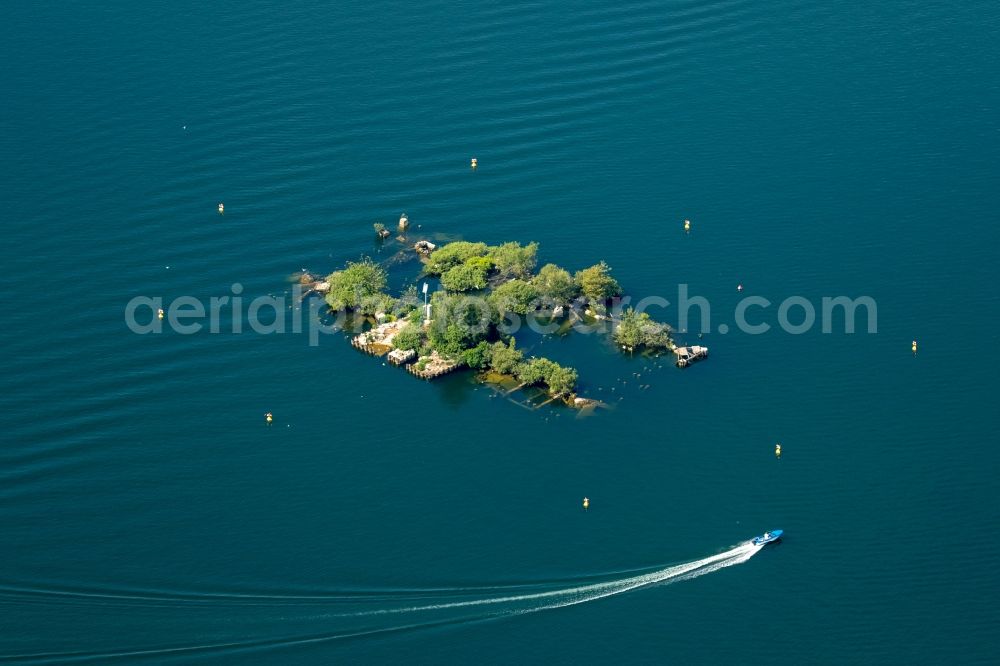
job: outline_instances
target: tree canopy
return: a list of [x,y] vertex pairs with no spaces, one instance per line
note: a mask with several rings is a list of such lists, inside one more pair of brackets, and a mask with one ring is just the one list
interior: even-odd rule
[[482,258],[476,257],[465,263],[448,268],[441,276],[441,284],[446,290],[454,292],[462,292],[485,289],[487,285],[488,262],[482,264]]
[[513,374],[523,359],[523,355],[521,351],[516,348],[515,340],[512,337],[507,345],[499,341],[492,344],[490,366],[497,372],[503,374]]
[[513,279],[494,288],[489,297],[491,305],[501,314],[511,312],[525,316],[529,311],[535,308],[539,295],[538,289],[531,283],[520,279]]
[[461,354],[464,350],[475,346],[481,341],[487,338],[496,322],[495,313],[482,300],[471,298],[458,294],[448,294],[440,291],[435,292],[431,302],[432,308],[432,323],[428,330],[428,337],[432,346],[441,353],[451,357]]
[[508,242],[498,246],[490,248],[490,255],[498,272],[505,277],[527,278],[531,276],[537,261],[536,257],[539,243],[532,242],[524,246],[517,242]]
[[391,298],[381,292],[387,287],[387,273],[383,268],[367,257],[358,262],[348,262],[344,269],[331,273],[326,279],[330,286],[329,290],[324,297],[327,303],[334,311],[359,309],[365,302],[369,307],[373,304],[372,297],[379,295]]
[[420,326],[409,322],[405,327],[396,334],[392,341],[394,348],[402,350],[415,350],[420,348],[423,340],[423,331]]
[[550,394],[557,395],[570,392],[575,388],[578,377],[576,370],[562,366],[546,358],[533,358],[517,365],[515,372],[517,379],[528,385],[545,384]]
[[575,280],[583,295],[594,302],[603,302],[611,298],[622,294],[622,290],[619,284],[610,274],[611,268],[602,260],[601,262],[595,265],[577,272],[575,276]]
[[654,321],[646,312],[638,313],[631,307],[624,311],[620,320],[615,327],[613,335],[616,342],[630,350],[643,346],[653,348],[666,348],[671,346],[670,329],[668,325]]
[[430,255],[424,270],[431,275],[441,275],[450,268],[464,263],[470,258],[487,256],[488,246],[484,243],[477,243],[462,241],[455,241],[447,244],[435,250]]
[[547,264],[541,268],[536,276],[532,279],[532,283],[538,291],[540,296],[557,304],[564,305],[573,301],[579,293],[579,287],[569,272],[554,264]]

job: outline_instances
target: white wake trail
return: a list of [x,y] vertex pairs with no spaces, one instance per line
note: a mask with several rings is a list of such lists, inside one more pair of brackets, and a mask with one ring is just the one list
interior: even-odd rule
[[355,617],[385,615],[482,607],[500,607],[494,614],[510,615],[527,613],[579,604],[657,584],[667,584],[700,576],[730,566],[746,562],[762,547],[747,542],[722,553],[690,562],[675,565],[647,573],[620,579],[549,591],[416,606],[365,611],[349,614]]

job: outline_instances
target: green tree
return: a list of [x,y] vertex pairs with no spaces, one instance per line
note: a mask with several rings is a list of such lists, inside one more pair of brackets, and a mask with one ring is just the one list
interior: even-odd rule
[[490,344],[485,341],[481,341],[475,347],[465,350],[462,354],[462,358],[466,365],[471,368],[477,370],[485,369],[490,366],[492,348]]
[[571,302],[579,294],[579,287],[569,272],[554,264],[547,264],[541,268],[537,276],[533,278],[532,283],[538,290],[541,296],[557,304],[565,305]]
[[390,313],[394,308],[396,300],[386,293],[374,293],[366,296],[362,298],[356,309],[360,314],[367,315],[374,315],[380,313]]
[[554,368],[550,369],[549,373],[545,380],[551,394],[558,395],[572,392],[576,385],[578,378],[578,374],[575,369],[556,365]]
[[441,275],[441,283],[447,291],[460,292],[485,289],[487,285],[487,270],[482,263],[473,261],[449,268]]
[[670,328],[668,325],[654,321],[646,312],[638,313],[632,308],[628,308],[622,314],[621,320],[617,324],[613,333],[613,337],[617,343],[631,350],[642,346],[652,348],[666,348],[671,346]]
[[436,292],[432,298],[432,323],[428,330],[428,337],[433,347],[441,353],[453,357],[465,350],[475,346],[489,335],[496,322],[494,314],[484,301],[457,294],[448,294],[444,292]]
[[392,342],[395,349],[406,350],[415,350],[420,348],[423,338],[423,331],[421,327],[415,324],[409,323],[395,335]]
[[500,341],[493,343],[491,350],[490,366],[498,373],[508,375],[513,374],[523,358],[522,352],[516,348],[515,340],[512,337],[507,345]]
[[577,272],[575,278],[576,282],[584,296],[596,303],[602,303],[608,299],[622,294],[622,290],[619,284],[610,274],[610,267],[602,261],[595,265]]
[[544,382],[549,370],[547,364],[553,363],[547,359],[534,358],[521,363],[516,367],[515,374],[516,378],[523,383],[529,385],[536,385]]
[[529,278],[537,262],[536,257],[539,243],[533,242],[523,246],[516,242],[508,242],[496,247],[490,248],[490,255],[499,273],[505,277]]
[[533,310],[537,302],[539,295],[538,289],[532,283],[519,279],[513,279],[498,286],[493,290],[488,299],[494,308],[501,314],[511,312],[526,316],[529,310]]
[[462,241],[457,241],[445,245],[431,253],[425,268],[425,272],[431,275],[441,275],[450,268],[464,263],[470,258],[487,256],[488,248],[485,243],[474,243]]
[[367,257],[358,262],[348,262],[344,269],[331,273],[326,279],[331,287],[325,296],[326,303],[334,310],[351,310],[358,309],[364,300],[381,293],[387,286],[387,273],[383,268]]
[[643,344],[643,334],[640,315],[631,307],[624,311],[613,333],[613,337],[617,343],[631,350]]

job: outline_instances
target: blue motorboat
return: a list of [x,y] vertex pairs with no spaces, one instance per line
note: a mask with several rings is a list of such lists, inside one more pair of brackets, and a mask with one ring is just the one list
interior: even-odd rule
[[768,531],[761,535],[753,538],[751,542],[755,545],[763,545],[780,540],[783,534],[783,530],[779,530]]

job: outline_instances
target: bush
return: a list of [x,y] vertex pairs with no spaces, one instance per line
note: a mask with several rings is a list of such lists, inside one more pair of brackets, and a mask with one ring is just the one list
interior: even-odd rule
[[405,326],[393,339],[393,348],[403,350],[415,350],[419,348],[423,340],[423,330],[417,325],[410,323]]
[[466,263],[447,269],[441,277],[441,283],[447,291],[462,292],[485,289],[487,285],[487,270],[482,264]]
[[643,340],[642,330],[640,322],[640,317],[633,308],[628,308],[623,314],[621,319],[613,333],[613,337],[617,343],[631,350],[641,345]]
[[501,275],[508,277],[528,278],[535,268],[538,245],[535,241],[523,247],[518,242],[508,242],[496,247],[490,248],[490,256]]
[[529,385],[536,385],[544,382],[548,371],[547,364],[553,363],[545,359],[532,359],[518,365],[515,372],[517,379],[523,383]]
[[631,350],[641,346],[653,348],[665,348],[671,345],[670,329],[668,325],[654,321],[647,313],[637,313],[632,307],[624,311],[613,333],[613,337],[617,343]]
[[549,392],[554,395],[572,392],[576,385],[578,378],[578,374],[575,369],[558,365],[552,369],[545,381],[549,388]]
[[433,275],[440,275],[450,268],[463,264],[470,258],[483,257],[487,254],[488,250],[486,243],[475,243],[460,241],[446,244],[430,254],[428,262],[425,267],[426,273]]
[[554,264],[546,264],[532,280],[532,284],[536,287],[541,297],[548,299],[555,303],[564,305],[573,301],[579,293],[579,287],[569,272]]
[[329,275],[326,279],[331,287],[325,296],[326,303],[334,310],[351,310],[358,309],[364,300],[376,295],[380,295],[389,298],[386,294],[380,294],[387,286],[387,273],[383,268],[367,257],[358,262],[348,262],[345,268]]
[[525,316],[529,310],[533,310],[537,302],[539,295],[537,288],[531,283],[519,279],[515,279],[496,287],[490,295],[489,301],[500,314],[511,312]]
[[462,358],[466,365],[472,369],[479,370],[487,368],[490,364],[492,348],[487,342],[482,341],[474,347],[466,350],[462,353]]
[[454,357],[466,349],[473,347],[486,338],[496,322],[494,313],[483,301],[460,295],[435,292],[432,301],[433,321],[428,330],[428,336],[433,347],[441,353]]
[[501,374],[513,374],[523,359],[523,353],[515,348],[515,341],[512,337],[507,345],[502,342],[495,342],[492,346],[491,350],[490,365],[492,369]]
[[374,315],[378,313],[384,313],[388,314],[393,308],[395,304],[395,299],[384,293],[378,293],[364,296],[356,308],[359,313],[365,315]]
[[547,386],[549,392],[552,396],[572,391],[576,384],[578,377],[576,370],[562,366],[546,358],[534,358],[517,366],[516,373],[517,378],[522,382],[529,385],[543,384]]
[[610,274],[610,267],[602,260],[600,263],[577,272],[575,278],[576,283],[584,296],[596,303],[601,303],[611,298],[622,294],[622,290],[619,284]]

